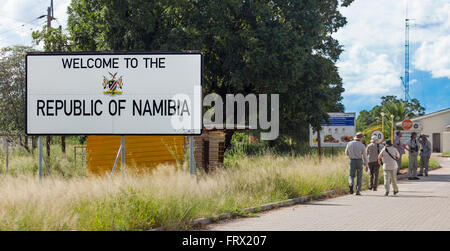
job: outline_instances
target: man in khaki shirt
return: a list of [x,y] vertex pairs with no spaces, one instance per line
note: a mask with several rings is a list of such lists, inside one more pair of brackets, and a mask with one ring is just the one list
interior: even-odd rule
[[380,165],[378,163],[378,157],[381,150],[380,144],[377,143],[377,137],[373,136],[371,140],[371,143],[367,146],[366,151],[366,152],[368,156],[368,164],[370,171],[370,177],[369,190],[373,189],[373,191],[377,191],[378,182],[379,170]]
[[360,194],[362,182],[363,168],[365,164],[367,172],[367,166],[368,160],[364,144],[360,143],[365,136],[359,131],[354,138],[354,140],[348,143],[345,151],[346,155],[350,158],[350,164],[349,183],[350,193],[353,194],[354,179],[356,175],[357,180],[356,185],[356,195],[362,195]]

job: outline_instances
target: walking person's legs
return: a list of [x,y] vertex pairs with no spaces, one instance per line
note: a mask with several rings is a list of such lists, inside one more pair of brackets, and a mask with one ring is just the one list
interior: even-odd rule
[[384,181],[385,191],[386,191],[385,193],[386,197],[389,193],[390,189],[391,177],[389,173],[389,171],[384,170],[383,172],[384,176]]
[[429,163],[430,157],[425,157],[424,159],[425,165],[424,163],[425,176],[428,176],[429,167]]
[[420,157],[420,165],[419,176],[422,176],[424,172],[425,158],[427,157],[421,156]]
[[363,172],[362,161],[360,161],[360,163],[357,168],[356,171],[357,180],[356,189],[356,195],[360,195],[361,188],[362,186],[362,180]]
[[417,178],[417,157],[418,157],[417,153],[410,153],[409,155],[408,172],[408,177],[412,179]]
[[412,169],[413,164],[412,162],[413,158],[411,152],[408,157],[409,157],[408,160],[408,178],[410,178],[410,179],[414,177],[413,174],[413,167]]
[[400,173],[401,166],[402,160],[402,156],[401,154],[399,159],[397,159],[397,167],[398,165],[397,171],[397,175],[401,174]]
[[413,178],[417,178],[417,172],[418,164],[417,166],[418,159],[418,155],[416,154],[412,154],[412,172]]
[[375,173],[373,186],[373,190],[376,191],[377,191],[378,181],[379,174],[379,170],[380,166],[379,167],[378,162],[375,168]]
[[394,191],[394,195],[398,193],[399,189],[398,190],[397,178],[397,174],[396,176],[397,171],[393,170],[391,174],[392,174],[391,181]]
[[353,194],[354,180],[356,173],[356,164],[355,166],[354,160],[350,160],[349,178],[349,183],[350,193]]
[[370,174],[369,185],[369,190],[374,189],[372,188],[376,187],[375,183],[376,185],[375,177],[376,167],[375,163],[371,162],[373,163],[369,163]]

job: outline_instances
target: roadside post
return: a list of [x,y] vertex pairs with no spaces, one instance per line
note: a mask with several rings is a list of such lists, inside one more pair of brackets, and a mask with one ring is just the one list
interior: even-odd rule
[[394,142],[394,136],[395,124],[394,120],[395,116],[391,114],[391,122],[392,126],[391,131],[391,141]]
[[9,170],[9,142],[7,138],[5,136],[5,143],[6,147],[5,145],[6,151],[6,158],[5,163],[6,161],[5,165],[6,163],[6,170],[5,174],[7,175]]
[[43,151],[42,140],[42,136],[39,136],[38,144],[39,150],[39,160],[38,169],[39,179],[41,182],[42,178],[42,167]]
[[317,133],[317,142],[318,152],[318,156],[319,162],[321,161],[322,153],[321,139],[320,130],[318,130]]

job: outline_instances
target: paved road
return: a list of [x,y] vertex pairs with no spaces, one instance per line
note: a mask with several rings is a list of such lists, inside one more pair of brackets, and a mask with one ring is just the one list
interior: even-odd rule
[[289,230],[367,230],[371,231],[384,230],[450,230],[450,159],[440,161],[444,167],[430,173],[430,177],[424,177],[419,181],[401,181],[399,185],[400,193],[396,196],[384,197],[384,186],[379,186],[377,192],[369,191],[363,191],[361,196],[349,195],[326,200],[313,202],[309,204],[283,208],[261,214],[260,217],[239,219],[211,225],[207,229],[214,230],[248,231],[269,230]]

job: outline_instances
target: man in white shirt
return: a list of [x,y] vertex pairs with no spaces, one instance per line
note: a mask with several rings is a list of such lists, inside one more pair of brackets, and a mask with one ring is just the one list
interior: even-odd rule
[[366,167],[366,172],[368,169],[368,158],[366,153],[365,146],[361,142],[364,136],[361,132],[358,132],[354,138],[354,140],[348,143],[345,151],[346,155],[350,158],[350,165],[349,182],[350,194],[353,194],[354,179],[356,175],[357,180],[356,185],[356,195],[362,195],[360,194],[362,182],[363,169],[363,165],[367,166]]
[[384,182],[386,193],[385,191],[385,196],[389,195],[390,186],[391,182],[394,190],[394,195],[398,194],[397,175],[398,163],[397,161],[400,156],[400,154],[396,148],[392,144],[391,140],[386,140],[386,145],[380,153],[378,157],[378,163],[381,164],[381,160],[384,160],[383,168],[384,174]]

